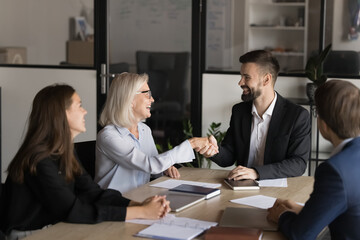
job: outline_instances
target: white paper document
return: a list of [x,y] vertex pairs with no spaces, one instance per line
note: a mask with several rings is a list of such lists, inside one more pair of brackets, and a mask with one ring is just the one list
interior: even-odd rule
[[187,239],[191,239],[195,237],[211,227],[216,225],[219,223],[213,222],[203,221],[194,219],[181,217],[177,217],[172,214],[168,214],[163,218],[159,220],[146,220],[140,219],[128,220],[125,222],[137,223],[139,224],[152,225],[139,232],[134,236],[137,236],[158,239],[179,239],[183,240]]
[[[262,195],[256,195],[248,197],[247,197],[230,200],[230,202],[246,205],[259,208],[266,209],[267,209],[273,206],[276,200],[276,198]],[[302,206],[304,206],[304,203],[296,202],[298,204]]]
[[158,239],[175,240],[188,240],[192,239],[202,233],[205,230],[189,227],[185,228],[185,227],[174,225],[168,225],[156,223],[142,230],[136,234],[135,235],[135,236],[148,238]]
[[215,222],[203,221],[189,218],[181,217],[177,217],[173,214],[167,214],[164,218],[157,220],[138,219],[126,220],[126,222],[147,225],[151,225],[155,223],[173,225],[183,226],[185,227],[187,226],[191,226],[205,230],[213,226],[215,226],[218,224]]
[[187,184],[197,186],[199,186],[211,188],[217,188],[221,187],[221,184],[208,183],[204,182],[191,181],[181,180],[171,179],[165,181],[150,185],[151,186],[155,187],[164,188],[170,189],[178,186],[182,184]]
[[275,179],[259,180],[258,182],[260,187],[285,187],[289,186],[287,184],[287,178],[278,178],[280,179]]
[[272,207],[276,200],[276,198],[262,195],[255,195],[253,196],[247,197],[231,200],[229,201],[231,202],[255,207],[265,209]]

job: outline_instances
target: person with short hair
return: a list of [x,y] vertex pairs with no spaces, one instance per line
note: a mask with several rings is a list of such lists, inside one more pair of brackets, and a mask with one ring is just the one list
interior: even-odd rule
[[1,207],[0,228],[8,237],[7,239],[19,239],[28,235],[37,230],[59,222],[80,223],[90,224],[105,221],[123,221],[127,219],[139,218],[158,219],[162,217],[170,210],[169,203],[164,196],[156,196],[148,198],[142,204],[124,198],[120,192],[113,190],[103,190],[95,183],[81,165],[74,150],[74,138],[79,134],[86,131],[85,122],[85,116],[87,112],[83,107],[79,96],[70,85],[51,85],[40,90],[34,98],[28,122],[28,129],[23,142],[8,168],[8,176],[1,194],[3,207]]
[[359,189],[360,176],[359,172],[360,164],[360,91],[356,86],[349,82],[338,80],[331,80],[318,87],[315,93],[315,103],[318,116],[317,121],[320,132],[325,139],[331,142],[334,147],[330,158],[318,166],[315,172],[314,187],[309,199],[304,206],[299,205],[291,200],[277,199],[273,207],[268,210],[268,219],[278,223],[280,231],[284,233],[289,239],[315,239],[324,228],[328,225],[332,239],[360,239],[360,187]]
[[151,174],[160,174],[165,171],[165,174],[173,178],[179,178],[180,174],[173,164],[193,161],[195,157],[193,149],[201,153],[207,151],[217,153],[217,146],[212,146],[209,141],[214,136],[199,138],[195,137],[184,141],[179,145],[159,155],[150,129],[143,121],[151,116],[151,105],[154,101],[148,83],[148,74],[138,74],[125,72],[118,75],[113,79],[111,84],[104,108],[101,114],[99,122],[104,128],[97,134],[96,151],[95,180],[101,187],[114,189],[124,192],[131,190],[149,182]]
[[[244,101],[233,106],[230,125],[222,142],[219,148],[219,153],[215,155],[205,152],[204,157],[211,157],[211,160],[220,166],[227,167],[231,166],[235,163],[236,167],[228,174],[228,178],[236,180],[247,179],[265,179],[291,177],[300,176],[305,172],[310,151],[310,119],[308,111],[302,107],[295,104],[284,98],[274,90],[274,87],[280,67],[277,60],[270,52],[263,50],[256,50],[247,53],[240,57],[241,69],[241,78],[238,84],[243,90],[241,98]],[[215,140],[212,144],[217,145]]]

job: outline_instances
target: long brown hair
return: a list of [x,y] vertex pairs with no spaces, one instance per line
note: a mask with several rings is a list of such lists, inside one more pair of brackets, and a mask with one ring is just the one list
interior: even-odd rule
[[59,160],[59,169],[64,172],[65,178],[68,181],[73,180],[75,176],[81,174],[82,171],[80,165],[76,159],[73,152],[74,146],[66,114],[66,110],[72,105],[72,97],[75,91],[70,85],[63,85],[54,85],[48,86],[39,91],[33,100],[32,109],[28,121],[28,129],[24,141],[9,166],[8,173],[11,178],[14,182],[23,183],[24,179],[24,175],[27,171],[32,175],[36,175],[36,167],[39,161],[49,157],[53,157]]

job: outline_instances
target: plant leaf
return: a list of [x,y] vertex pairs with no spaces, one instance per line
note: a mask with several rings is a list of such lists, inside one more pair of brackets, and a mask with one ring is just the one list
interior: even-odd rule
[[332,44],[330,44],[320,53],[319,58],[319,62],[322,63],[323,63],[324,59],[325,60],[329,53],[332,46]]

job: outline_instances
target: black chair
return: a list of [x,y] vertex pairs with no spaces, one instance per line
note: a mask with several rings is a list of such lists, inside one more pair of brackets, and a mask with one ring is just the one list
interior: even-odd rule
[[124,62],[120,62],[122,63],[113,63],[109,65],[109,69],[110,73],[114,74],[118,74],[124,72],[129,72],[129,64]]
[[[119,74],[125,72],[129,72],[129,64],[125,62],[120,62],[122,63],[113,63],[109,65],[109,72],[112,74]],[[109,83],[109,87],[111,85],[112,81],[114,78],[115,77],[110,77]]]
[[96,141],[88,141],[86,142],[79,142],[74,144],[75,149],[80,161],[84,168],[94,180],[95,170],[95,155]]
[[359,56],[358,52],[354,51],[330,51],[325,61],[324,62],[324,69],[323,69],[325,74],[340,75],[359,75],[360,69],[360,63]]
[[145,73],[149,74],[149,86],[151,89],[155,102],[152,107],[152,118],[156,123],[156,129],[160,122],[164,127],[167,121],[181,121],[184,119],[186,112],[186,102],[187,98],[186,81],[188,75],[189,65],[189,60],[190,56],[189,52],[157,52],[137,51],[136,56],[137,70],[138,74]]

